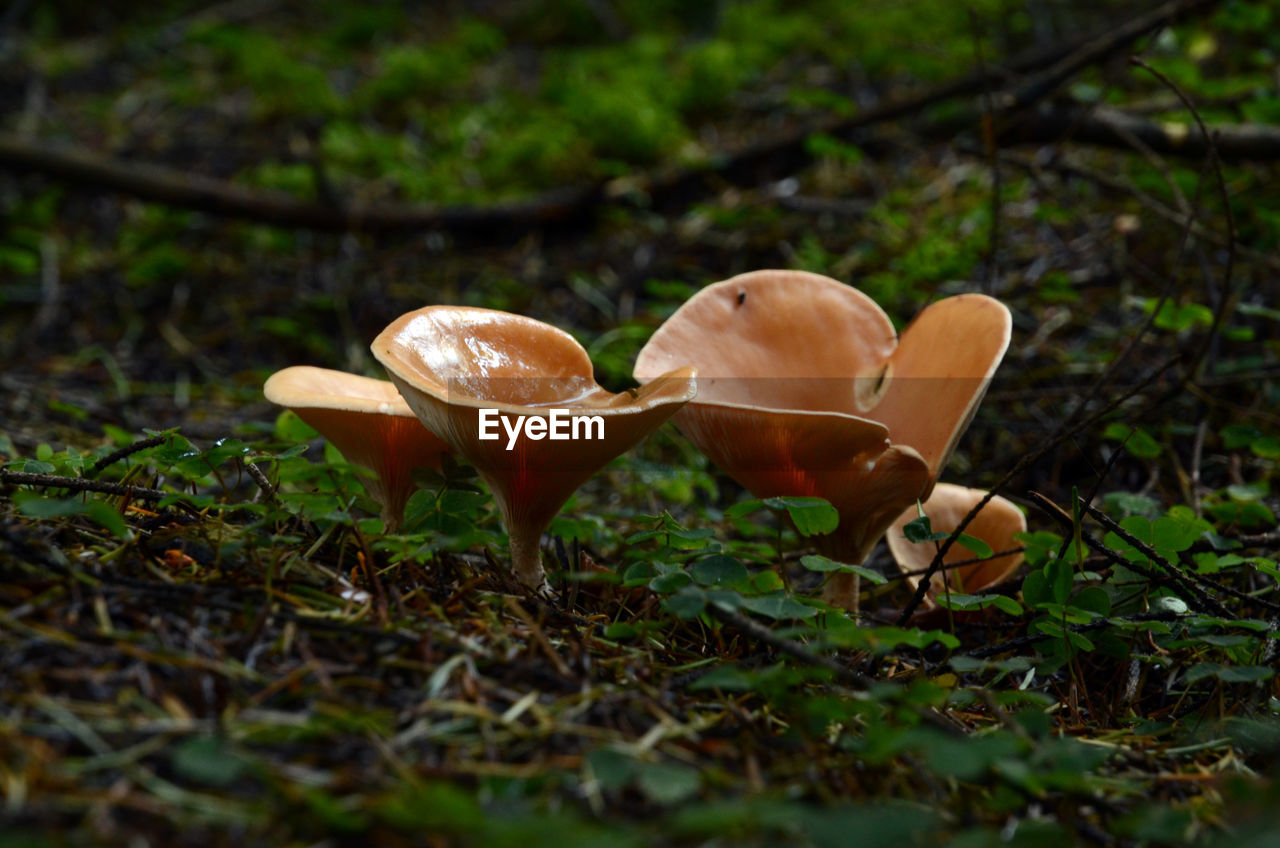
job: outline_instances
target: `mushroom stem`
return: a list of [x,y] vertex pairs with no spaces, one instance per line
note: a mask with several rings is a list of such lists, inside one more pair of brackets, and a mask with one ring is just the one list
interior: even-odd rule
[[543,591],[548,586],[541,558],[540,541],[543,528],[516,523],[509,523],[510,557],[514,574],[521,583],[537,592]]
[[823,587],[823,598],[824,602],[834,607],[856,613],[859,609],[860,591],[860,578],[858,574],[842,573],[831,574]]
[[404,501],[397,503],[388,502],[383,504],[380,512],[380,516],[383,522],[385,533],[394,533],[399,529],[403,516]]

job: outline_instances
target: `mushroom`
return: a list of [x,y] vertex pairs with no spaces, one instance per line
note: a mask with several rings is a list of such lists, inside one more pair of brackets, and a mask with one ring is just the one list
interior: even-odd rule
[[499,311],[471,307],[431,306],[407,313],[390,324],[373,342],[372,350],[420,420],[476,469],[491,489],[508,530],[513,571],[522,583],[539,591],[546,587],[539,546],[541,533],[573,491],[598,470],[663,423],[695,394],[693,368],[683,367],[658,375],[639,389],[612,395],[596,383],[588,353],[568,334],[543,322]]
[[[832,534],[814,539],[818,548],[833,560],[860,564],[891,522],[907,507],[929,495],[938,474],[970,420],[1009,342],[1011,321],[1007,308],[990,297],[968,293],[939,301],[924,309],[898,339],[889,317],[869,298],[852,287],[814,273],[768,270],[743,274],[707,287],[684,303],[654,334],[639,355],[633,374],[643,383],[678,363],[691,363],[698,371],[698,397],[673,418],[678,427],[716,464],[756,496],[811,495],[828,499],[839,512],[839,525]],[[828,580],[825,595],[833,605],[857,609],[857,576],[838,573]]]
[[[971,594],[1002,582],[1015,572],[1023,561],[1023,554],[1019,552],[997,556],[967,565],[935,572],[924,603],[926,608],[934,607],[934,598],[949,587],[952,592]],[[965,533],[985,543],[996,553],[1019,547],[1015,534],[1026,531],[1026,517],[1012,502],[995,495],[965,528]],[[950,533],[986,495],[986,491],[940,482],[922,508],[934,532]],[[886,535],[888,548],[913,591],[936,554],[937,547],[934,542],[910,542],[903,533],[906,524],[918,516],[914,505],[895,520]],[[974,554],[960,545],[953,545],[943,559],[944,565],[974,559]]]
[[291,409],[335,446],[348,461],[371,470],[374,476],[365,480],[367,491],[381,506],[381,516],[388,531],[396,530],[402,520],[404,507],[415,487],[412,476],[416,468],[440,470],[443,456],[449,448],[422,425],[391,382],[318,367],[293,366],[274,373],[264,384],[263,393],[269,401]]

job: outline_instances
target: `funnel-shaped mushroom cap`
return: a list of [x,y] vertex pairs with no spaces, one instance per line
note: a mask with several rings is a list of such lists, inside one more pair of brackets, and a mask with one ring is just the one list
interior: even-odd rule
[[1010,318],[1003,304],[979,294],[944,299],[924,310],[898,341],[889,317],[867,296],[835,280],[807,272],[769,270],[748,273],[706,287],[678,309],[654,334],[638,356],[634,374],[642,383],[677,363],[691,363],[698,371],[698,397],[673,420],[708,457],[758,497],[805,494],[827,498],[841,514],[838,531],[818,543],[827,555],[846,562],[860,563],[894,517],[927,493],[974,411],[1009,341]]
[[888,427],[894,444],[907,444],[917,450],[929,465],[930,472],[936,480],[972,418],[1008,346],[1012,323],[1009,311],[1001,302],[982,294],[963,294],[939,300],[921,311],[903,333],[900,343],[889,359],[881,397],[865,414]]
[[[542,531],[572,492],[594,473],[659,426],[695,394],[693,369],[686,366],[658,376],[640,389],[613,395],[595,383],[588,354],[570,335],[554,327],[526,317],[481,308],[433,306],[406,313],[387,327],[373,342],[372,349],[420,420],[474,467],[491,488],[510,533],[515,574],[528,586],[539,588],[544,580],[537,543]],[[520,428],[539,418],[538,432]],[[481,439],[482,413],[487,433],[497,438]],[[557,431],[569,437],[552,438]]]
[[348,461],[370,469],[375,475],[365,481],[369,493],[382,507],[382,519],[389,530],[395,529],[401,521],[405,504],[415,488],[412,478],[413,471],[420,468],[439,470],[448,446],[422,426],[392,383],[338,371],[308,366],[293,366],[273,374],[264,384],[264,394],[269,401],[291,409],[335,446]]
[[[999,583],[1014,573],[1023,561],[1023,553],[1013,553],[966,565],[934,573],[926,600],[927,605],[932,606],[932,598],[944,591],[944,580],[949,582],[951,591],[968,595]],[[995,495],[967,526],[963,532],[986,543],[995,552],[1006,551],[1021,547],[1014,535],[1026,531],[1026,517],[1012,502]],[[950,533],[986,495],[986,491],[943,483],[937,485],[923,508],[934,532]],[[914,505],[896,519],[886,535],[888,548],[913,590],[936,555],[937,542],[912,543],[905,538],[903,530],[906,524],[918,516]],[[974,559],[974,554],[960,544],[953,544],[944,558],[944,564]]]

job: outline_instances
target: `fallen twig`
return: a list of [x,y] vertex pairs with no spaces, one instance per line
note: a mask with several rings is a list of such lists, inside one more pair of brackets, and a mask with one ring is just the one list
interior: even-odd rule
[[47,488],[63,488],[75,491],[85,491],[124,496],[146,500],[157,500],[182,495],[178,493],[138,486],[57,475],[22,472],[0,469],[0,482],[17,485],[26,485]]
[[[1182,15],[1211,9],[1219,0],[1172,0],[1123,24],[1063,46],[1007,61],[1002,69],[972,74],[912,96],[880,105],[852,117],[825,121],[692,167],[643,172],[605,185],[599,182],[553,190],[529,199],[480,207],[446,207],[406,204],[341,204],[304,200],[282,193],[253,189],[176,170],[120,161],[83,151],[53,149],[45,142],[0,132],[0,166],[24,172],[36,172],[90,187],[118,191],[149,200],[200,211],[280,226],[326,231],[405,232],[434,230],[482,235],[488,240],[511,234],[586,219],[605,205],[630,202],[638,193],[657,206],[684,205],[706,195],[724,182],[750,185],[796,171],[813,160],[806,143],[817,132],[848,139],[861,129],[918,114],[934,104],[984,91],[1010,73],[1031,73],[1031,80],[994,100],[994,114],[1004,116],[1027,109],[1057,89],[1066,79]],[[982,122],[983,110],[965,110],[956,118],[940,122],[926,134],[953,133]]]
[[165,433],[138,440],[115,451],[101,458],[92,465],[87,473],[87,477],[94,477],[104,469],[125,458],[143,450],[163,444],[169,438],[171,434]]
[[1062,425],[1031,452],[1024,453],[957,525],[946,539],[939,545],[938,550],[927,571],[918,584],[915,592],[899,616],[897,626],[906,626],[911,616],[921,604],[930,585],[932,576],[941,567],[945,556],[977,515],[1014,477],[1057,446],[1097,422],[1141,391],[1178,362],[1180,357],[1175,355],[1153,370],[1141,381],[1129,390],[1113,398],[1094,414],[1070,426]]
[[1057,141],[1068,135],[1071,140],[1097,146],[1129,149],[1134,137],[1155,153],[1197,159],[1208,155],[1211,143],[1216,144],[1220,156],[1229,161],[1273,161],[1280,158],[1280,128],[1262,124],[1219,124],[1208,128],[1209,136],[1197,125],[1154,121],[1111,107],[1095,107],[1091,109],[1061,104],[1045,104],[1005,131],[1002,138],[1005,143],[1043,143]]

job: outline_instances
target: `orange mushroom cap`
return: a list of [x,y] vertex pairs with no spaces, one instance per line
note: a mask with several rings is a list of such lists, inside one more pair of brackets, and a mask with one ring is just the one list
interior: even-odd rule
[[[1006,307],[984,295],[962,295],[942,300],[924,309],[899,340],[887,315],[863,293],[837,281],[809,272],[765,270],[745,274],[708,286],[682,305],[653,335],[637,359],[634,374],[642,383],[680,361],[698,368],[698,397],[675,416],[675,423],[711,460],[756,496],[811,495],[827,498],[839,512],[840,524],[832,535],[815,540],[826,555],[845,562],[860,563],[894,518],[915,501],[927,497],[940,470],[972,416],[1009,342],[1011,321]],[[837,576],[829,584],[828,596],[851,608],[846,577]]]
[[[942,593],[948,584],[953,592],[971,594],[1002,582],[1014,573],[1023,562],[1023,553],[1001,555],[972,564],[935,572],[925,600],[926,607],[934,606],[934,597]],[[1014,534],[1026,532],[1026,517],[1012,502],[995,495],[965,528],[964,532],[984,542],[996,553],[1021,547]],[[951,533],[963,519],[986,495],[985,491],[940,482],[922,508],[934,532]],[[906,524],[918,516],[914,506],[904,511],[893,523],[885,536],[889,550],[913,591],[936,554],[937,548],[934,542],[909,542],[903,532]],[[954,544],[943,558],[944,565],[974,558],[974,554],[960,544]]]
[[[569,496],[594,473],[659,426],[695,394],[694,369],[685,366],[660,375],[638,390],[613,395],[596,383],[588,353],[567,333],[543,322],[505,312],[471,307],[431,306],[408,313],[393,321],[373,342],[372,349],[420,420],[476,469],[492,490],[510,535],[513,568],[518,578],[529,587],[541,588],[545,582],[538,544],[542,532]],[[566,409],[568,419],[601,417],[602,427],[579,431],[602,437],[559,440],[518,437],[510,451],[508,433],[500,426],[498,439],[480,439],[480,411],[492,410],[509,419],[553,418],[553,409]]]
[[306,366],[293,366],[274,373],[264,384],[264,394],[269,401],[291,409],[335,446],[348,461],[372,470],[374,476],[365,481],[368,492],[382,507],[381,515],[388,530],[394,530],[402,519],[405,504],[416,487],[412,480],[413,471],[420,468],[439,470],[448,446],[422,426],[391,382],[328,369]]

